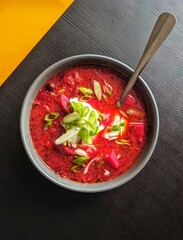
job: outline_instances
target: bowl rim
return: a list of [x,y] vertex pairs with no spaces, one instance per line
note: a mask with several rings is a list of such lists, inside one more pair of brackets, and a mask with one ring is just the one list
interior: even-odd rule
[[[145,156],[145,158],[139,165],[137,160],[135,164],[126,172],[111,180],[106,182],[98,183],[81,183],[60,177],[60,176],[52,171],[37,154],[35,149],[34,149],[29,130],[29,121],[28,124],[25,120],[26,118],[29,120],[29,115],[31,107],[31,97],[34,92],[35,97],[38,92],[33,90],[37,88],[39,89],[43,84],[50,77],[57,73],[57,70],[55,73],[54,71],[65,64],[71,63],[79,61],[102,61],[112,64],[117,65],[124,71],[124,68],[130,75],[134,70],[127,65],[120,61],[113,58],[102,55],[94,54],[82,54],[65,58],[54,63],[44,70],[33,82],[29,88],[24,98],[21,110],[20,117],[20,132],[24,148],[29,158],[38,171],[49,180],[54,183],[60,186],[69,190],[80,192],[90,193],[107,191],[113,189],[122,185],[126,183],[133,178],[142,170],[149,160],[153,152],[157,142],[159,131],[159,115],[157,105],[154,97],[150,89],[146,83],[140,75],[138,78],[138,80],[146,90],[151,101],[152,102],[154,118],[154,128],[152,140],[150,144],[149,150]],[[97,65],[103,65],[96,63],[91,63]],[[29,114],[27,108],[29,105]],[[133,168],[136,163],[137,167]],[[75,64],[78,65],[84,65],[82,64]],[[39,83],[41,85],[38,87]],[[73,66],[75,65],[71,64]]]

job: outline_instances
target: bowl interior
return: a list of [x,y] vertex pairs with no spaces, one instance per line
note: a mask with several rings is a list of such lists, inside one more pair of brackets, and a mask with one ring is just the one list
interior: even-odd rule
[[78,55],[60,61],[52,65],[43,72],[37,78],[33,83],[29,89],[24,100],[22,107],[20,122],[20,127],[22,140],[26,151],[28,155],[32,162],[35,166],[43,175],[56,184],[71,190],[83,192],[99,192],[109,190],[119,186],[125,183],[131,179],[142,170],[143,167],[145,166],[152,154],[157,141],[159,129],[159,118],[157,106],[155,100],[151,91],[143,79],[140,76],[138,79],[135,86],[143,98],[145,102],[147,109],[149,119],[150,123],[150,129],[148,141],[141,155],[134,165],[127,171],[123,174],[112,180],[107,182],[92,184],[88,184],[80,183],[65,179],[54,173],[44,162],[37,154],[36,150],[34,148],[30,135],[29,125],[29,121],[30,113],[33,101],[36,96],[38,91],[41,87],[50,77],[66,68],[75,66],[80,65],[85,65],[89,64],[109,66],[116,70],[128,79],[129,79],[133,71],[130,67],[114,59],[107,57],[99,55]]

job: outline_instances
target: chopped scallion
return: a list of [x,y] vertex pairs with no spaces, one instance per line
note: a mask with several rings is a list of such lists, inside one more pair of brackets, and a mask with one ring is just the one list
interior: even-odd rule
[[81,138],[84,142],[88,144],[92,144],[92,139],[88,130],[89,129],[87,129],[84,127],[82,127],[78,133],[78,136],[81,137]]
[[76,102],[71,102],[71,105],[74,111],[80,114],[82,114],[83,108],[84,110],[84,105],[82,103]]
[[64,128],[65,126],[66,131],[67,130],[71,129],[74,125],[74,123],[65,123]]
[[92,98],[92,96],[86,94],[86,95],[79,97],[79,99],[82,103],[83,102],[87,101]]
[[81,117],[81,115],[80,114],[76,112],[73,112],[67,115],[63,118],[63,123],[73,122],[74,121]]
[[87,114],[89,113],[89,107],[87,105],[83,110],[82,116],[84,117],[88,115]]
[[112,96],[112,87],[109,89],[110,88],[104,85],[102,87],[104,93],[106,93],[110,96]]
[[100,83],[98,81],[94,80],[93,83],[94,88],[94,92],[98,100],[101,100],[102,96],[102,91]]
[[59,118],[60,114],[57,112],[52,112],[50,113],[45,115],[44,119],[46,122],[45,127],[44,125],[44,130],[52,126],[53,121]]
[[103,116],[102,113],[98,110],[96,110],[98,114],[98,118],[100,122],[101,121],[103,120]]
[[82,169],[82,167],[78,165],[73,165],[70,169],[72,172],[77,173],[81,171]]
[[119,126],[124,127],[125,126],[125,122],[123,122],[119,124],[121,125]]
[[51,121],[55,120],[59,117],[59,113],[57,112],[52,112],[50,113],[45,115],[45,116],[44,120],[47,121]]
[[110,127],[110,130],[113,131],[120,131],[121,127],[118,125],[114,125]]
[[87,156],[80,156],[78,157],[72,162],[78,165],[83,165],[85,162],[86,161],[89,159]]
[[83,87],[79,87],[79,90],[84,94],[89,94],[89,95],[93,94],[93,91],[91,89]]
[[86,120],[81,118],[82,119],[79,119],[75,122],[76,126],[80,126],[79,127],[84,125],[88,122]]
[[44,130],[52,126],[52,121],[47,121],[44,127]]
[[125,145],[131,146],[129,145],[131,145],[129,141],[127,140],[121,139],[119,140],[114,141],[118,144]]

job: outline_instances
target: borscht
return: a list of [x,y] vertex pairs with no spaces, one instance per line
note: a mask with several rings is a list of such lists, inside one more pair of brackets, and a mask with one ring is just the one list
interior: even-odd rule
[[116,105],[126,85],[126,79],[118,72],[107,66],[84,65],[68,68],[58,73],[46,81],[39,91],[33,102],[30,117],[30,132],[34,146],[38,154],[48,167],[63,178],[73,180],[82,183],[96,183],[108,181],[115,178],[128,170],[138,159],[144,148],[147,141],[149,129],[148,122],[148,117],[145,105],[140,95],[136,89],[131,90],[121,108]]

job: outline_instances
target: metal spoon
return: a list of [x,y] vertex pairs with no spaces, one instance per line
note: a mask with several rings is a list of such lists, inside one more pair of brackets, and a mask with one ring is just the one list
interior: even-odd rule
[[138,77],[145,66],[154,54],[164,41],[171,31],[175,25],[176,21],[176,20],[175,16],[170,13],[165,12],[160,15],[157,20],[155,24],[144,51],[142,56],[137,66],[130,79],[125,88],[121,97],[118,101],[117,103],[118,107],[121,107],[128,93],[132,88],[138,78]]

